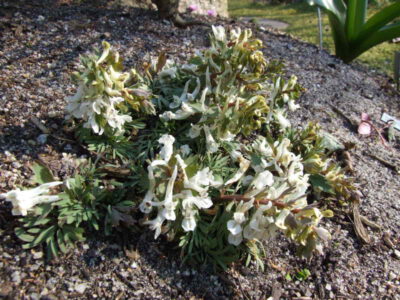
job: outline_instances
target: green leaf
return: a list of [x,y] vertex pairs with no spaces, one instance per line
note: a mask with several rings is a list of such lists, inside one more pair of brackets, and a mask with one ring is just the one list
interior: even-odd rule
[[331,186],[325,177],[321,175],[317,174],[314,174],[309,177],[311,183],[314,188],[317,188],[323,191],[324,192],[333,194],[333,190]]
[[23,225],[25,227],[33,227],[47,224],[47,223],[52,220],[47,218],[41,219],[43,218],[40,217],[30,220]]
[[381,30],[391,22],[400,16],[400,2],[396,2],[384,8],[375,14],[366,22],[361,31],[358,38],[359,40],[368,38],[371,34]]
[[55,181],[53,176],[51,172],[45,165],[40,162],[35,162],[32,166],[32,170],[34,173],[34,177],[33,179],[36,183],[41,184],[48,183],[46,182],[51,182]]
[[57,242],[60,249],[63,253],[64,253],[68,252],[68,250],[64,242],[63,232],[62,229],[59,229],[57,232]]
[[332,135],[326,132],[322,132],[322,136],[321,147],[333,152],[338,150],[342,150],[345,149],[344,145],[335,137]]
[[27,230],[29,232],[27,233],[38,234],[41,230],[41,229],[36,227],[35,228],[31,228]]
[[364,24],[367,10],[367,6],[368,4],[366,0],[349,0],[348,5],[347,12],[346,25],[346,31],[348,39],[351,40],[355,39]]
[[35,247],[37,245],[38,245],[46,240],[50,237],[54,235],[56,230],[56,225],[53,225],[41,231],[40,233],[33,242],[32,244],[33,246],[31,247]]
[[26,242],[30,243],[34,241],[35,237],[35,236],[30,235],[25,232],[22,228],[18,227],[16,227],[14,233],[15,231],[16,236],[21,240],[25,242]]
[[[316,5],[320,7],[335,16],[342,26],[344,27],[346,18],[346,6],[343,0],[307,0],[310,6],[311,5]],[[359,1],[365,1],[363,0],[356,0]]]
[[42,219],[46,218],[49,213],[50,213],[53,208],[52,204],[50,203],[43,203],[45,204],[41,204],[36,207],[35,208],[35,213],[38,217],[39,215],[41,220]]
[[[47,243],[48,250],[49,258],[56,257],[58,257],[58,250],[57,243],[55,241],[54,235],[49,238],[48,245]],[[49,252],[50,249],[50,254]]]

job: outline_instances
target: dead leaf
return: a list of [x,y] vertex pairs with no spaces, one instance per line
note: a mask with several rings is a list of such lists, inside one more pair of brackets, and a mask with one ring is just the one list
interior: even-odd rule
[[357,235],[363,243],[369,244],[371,241],[369,236],[366,230],[363,225],[359,211],[359,202],[354,201],[352,206],[353,212],[354,228]]
[[165,65],[167,60],[167,56],[166,56],[165,52],[164,52],[160,53],[160,54],[158,58],[157,66],[156,67],[156,71],[157,73],[160,72]]
[[125,255],[129,258],[133,260],[138,260],[140,256],[138,251],[136,250],[134,250],[124,249]]

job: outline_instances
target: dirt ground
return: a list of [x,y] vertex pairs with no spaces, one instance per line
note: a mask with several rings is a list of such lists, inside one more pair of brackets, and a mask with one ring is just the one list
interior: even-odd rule
[[[356,144],[351,153],[355,176],[362,195],[361,214],[380,225],[381,229],[366,228],[371,239],[369,244],[361,243],[354,231],[351,217],[346,214],[338,214],[324,224],[334,235],[323,255],[316,256],[309,261],[295,257],[295,247],[280,236],[266,245],[265,271],[256,270],[254,266],[244,267],[238,263],[225,272],[216,274],[204,267],[195,268],[181,265],[175,246],[161,240],[154,241],[151,232],[137,233],[121,232],[109,238],[93,235],[69,254],[51,262],[45,262],[42,249],[24,250],[12,231],[18,222],[11,214],[10,204],[0,200],[0,298],[11,299],[265,299],[385,299],[400,299],[400,177],[395,167],[400,165],[400,138],[385,148],[376,135],[362,138],[357,132],[357,126],[362,112],[368,113],[376,126],[381,129],[385,124],[379,121],[383,111],[400,119],[400,97],[389,78],[361,66],[344,64],[334,57],[312,45],[294,39],[278,32],[256,30],[256,34],[265,44],[265,53],[268,58],[283,60],[288,75],[296,74],[305,91],[300,99],[301,109],[291,116],[297,125],[317,120],[326,131],[333,134],[343,142]],[[113,44],[123,55],[127,66],[139,63],[145,55],[166,51],[171,58],[184,60],[195,50],[207,46],[208,26],[192,26],[186,29],[176,28],[167,21],[159,20],[155,12],[133,8],[117,9],[62,5],[56,6],[50,1],[9,1],[0,2],[0,193],[27,183],[31,175],[29,165],[37,158],[44,160],[61,179],[71,173],[70,153],[80,156],[86,152],[72,141],[69,133],[63,132],[64,98],[76,91],[69,74],[76,69],[79,55],[91,50],[105,39]],[[34,116],[50,130],[63,138],[45,137],[32,120]],[[228,27],[245,25],[232,20],[209,19],[203,21]],[[307,268],[312,275],[302,280],[296,278],[297,273]]]

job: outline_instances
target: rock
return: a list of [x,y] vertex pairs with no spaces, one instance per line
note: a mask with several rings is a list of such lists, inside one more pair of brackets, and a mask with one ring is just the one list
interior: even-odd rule
[[85,291],[87,287],[87,285],[83,283],[79,284],[76,284],[75,287],[75,291],[81,294],[83,294]]
[[21,275],[19,271],[16,271],[12,273],[11,277],[13,282],[15,282],[17,285],[21,283]]
[[41,259],[43,256],[43,252],[39,251],[41,252],[36,252],[33,254],[33,258],[36,259]]
[[3,298],[3,297],[5,298],[9,295],[10,295],[13,289],[12,288],[11,284],[3,283],[0,288],[0,297]]
[[31,295],[30,293],[30,300],[39,300],[40,299],[40,295],[36,293],[32,293]]
[[389,271],[389,280],[391,280],[391,281],[395,279],[397,277],[395,273],[391,271],[390,273]]
[[36,140],[37,140],[38,143],[43,145],[44,144],[48,141],[47,140],[48,134],[42,134],[38,136]]
[[396,249],[394,251],[394,256],[398,259],[400,259],[400,251]]

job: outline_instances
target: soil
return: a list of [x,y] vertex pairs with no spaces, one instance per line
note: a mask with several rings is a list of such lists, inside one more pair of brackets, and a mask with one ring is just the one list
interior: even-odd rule
[[[69,254],[47,263],[42,249],[23,250],[13,232],[18,220],[11,215],[11,206],[0,199],[0,298],[11,299],[265,299],[369,299],[400,299],[400,178],[394,167],[400,163],[400,139],[385,147],[375,133],[368,137],[357,135],[357,125],[363,112],[368,113],[377,129],[386,126],[379,120],[383,111],[400,119],[400,97],[389,78],[359,65],[348,65],[316,47],[275,31],[263,31],[253,28],[257,37],[263,40],[267,58],[283,60],[288,76],[295,73],[305,90],[300,99],[301,108],[291,116],[295,125],[317,120],[325,130],[347,143],[352,143],[356,146],[350,151],[356,179],[361,193],[361,214],[382,227],[378,230],[365,227],[372,241],[368,244],[362,243],[355,233],[350,214],[342,213],[325,221],[333,237],[321,255],[317,255],[308,261],[295,256],[295,247],[281,236],[266,245],[265,271],[257,270],[254,266],[244,267],[239,263],[220,273],[214,273],[206,267],[181,266],[178,250],[162,239],[154,241],[151,232],[133,233],[120,232],[109,238],[94,234]],[[62,4],[57,5],[50,1],[10,1],[0,3],[0,192],[5,192],[19,185],[27,185],[32,174],[29,167],[36,158],[45,161],[61,180],[72,172],[71,155],[80,156],[86,152],[73,141],[63,125],[65,98],[76,90],[69,76],[77,66],[79,56],[99,46],[103,39],[109,40],[123,55],[127,66],[139,64],[147,54],[156,55],[164,50],[171,58],[185,60],[195,50],[207,46],[208,26],[194,26],[184,29],[175,27],[167,21],[159,20],[155,12],[133,8],[115,9],[107,7],[91,7]],[[232,27],[245,25],[230,19],[202,18],[204,22]],[[54,135],[45,135],[31,120],[34,116]],[[302,279],[299,272],[308,269],[311,275]]]

